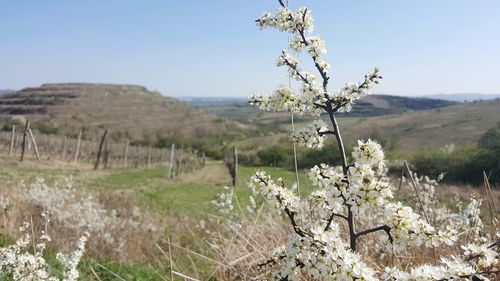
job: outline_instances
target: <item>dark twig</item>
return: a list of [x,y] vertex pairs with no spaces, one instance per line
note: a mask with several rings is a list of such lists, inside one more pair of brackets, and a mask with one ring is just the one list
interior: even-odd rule
[[329,131],[318,131],[319,136],[328,135],[328,134],[335,135],[335,131],[327,130]]
[[334,217],[338,217],[342,218],[346,220],[348,220],[348,217],[345,216],[340,214],[335,213],[334,214],[333,211],[331,215],[327,221],[327,225],[325,226],[324,231],[327,231],[329,229],[334,218]]
[[365,230],[365,231],[360,232],[355,235],[356,237],[357,238],[361,236],[369,234],[374,232],[381,231],[385,231],[387,234],[391,243],[393,242],[393,238],[390,232],[391,228],[387,225],[382,225],[384,226],[381,226]]

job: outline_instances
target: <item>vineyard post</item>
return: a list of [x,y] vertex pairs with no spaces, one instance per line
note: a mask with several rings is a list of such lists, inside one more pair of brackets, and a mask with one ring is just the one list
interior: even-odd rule
[[32,144],[34,148],[34,152],[37,160],[40,160],[40,157],[36,141],[35,140],[34,136],[31,129],[29,127],[28,130],[27,128],[28,132],[28,133]]
[[129,145],[130,141],[128,139],[125,146],[124,161],[123,166],[126,170],[127,166],[128,159]]
[[22,162],[23,161],[26,148],[26,139],[27,133],[29,126],[29,120],[30,119],[26,120],[24,131],[23,133],[22,146],[20,161]]
[[149,145],[148,148],[148,162],[146,164],[146,169],[150,169],[149,168],[151,165],[151,145]]
[[16,127],[17,126],[13,125],[12,130],[10,141],[9,152],[9,156],[11,156],[13,152],[15,139]]
[[168,174],[167,178],[170,179],[173,177],[173,167],[174,159],[175,147],[175,143],[172,143],[171,147],[170,156],[169,167]]
[[74,157],[74,162],[75,164],[78,160],[80,150],[82,134],[83,134],[83,129],[81,129],[78,136],[77,142],[76,149]]
[[108,168],[108,164],[109,156],[110,152],[108,146],[108,138],[106,138],[104,143],[103,154],[103,163],[104,169],[106,169]]
[[102,137],[99,145],[99,149],[98,149],[96,161],[94,166],[94,170],[97,170],[99,163],[102,152],[103,147],[108,133],[108,131],[106,128]]
[[67,137],[65,136],[63,140],[63,148],[62,155],[61,159],[64,161],[66,157],[67,143]]
[[237,180],[236,181],[237,176],[238,162],[238,155],[237,148],[235,145],[233,148],[233,162],[231,174],[232,178],[232,185],[235,186],[236,186]]

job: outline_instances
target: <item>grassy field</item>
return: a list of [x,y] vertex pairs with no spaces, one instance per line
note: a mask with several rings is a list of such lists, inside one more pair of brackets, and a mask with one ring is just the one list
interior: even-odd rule
[[[194,277],[203,280],[215,265],[209,259],[217,257],[201,257],[191,253],[187,249],[202,252],[207,248],[207,238],[213,230],[202,228],[201,223],[214,217],[223,221],[225,215],[220,214],[210,202],[217,197],[218,193],[224,190],[223,186],[230,186],[231,180],[228,171],[222,162],[209,160],[204,168],[189,174],[182,174],[175,179],[167,180],[165,176],[167,172],[166,168],[160,168],[129,170],[103,170],[93,171],[91,166],[83,165],[75,165],[54,161],[46,161],[38,162],[29,160],[21,163],[9,157],[0,156],[0,179],[3,183],[0,189],[0,195],[9,194],[12,190],[27,191],[18,187],[20,182],[30,183],[37,177],[42,177],[54,185],[63,181],[65,177],[73,176],[76,190],[88,192],[110,208],[122,204],[127,208],[138,206],[144,214],[160,218],[162,227],[158,247],[164,250],[156,250],[148,260],[138,261],[119,260],[103,257],[85,257],[79,266],[83,280],[119,280],[114,273],[127,280],[159,280],[168,275],[169,261],[164,252],[167,248],[165,242],[167,238],[180,247],[172,250],[175,262],[172,266],[180,272],[192,273]],[[275,167],[262,167],[240,166],[235,194],[237,199],[236,213],[245,212],[251,190],[246,185],[254,171],[263,169],[275,179],[281,177],[287,186],[291,186],[296,180],[296,174],[292,171]],[[477,191],[469,188],[443,187],[439,192],[445,202],[454,202],[451,198],[457,197],[468,198]],[[309,193],[312,189],[306,176],[302,171],[299,175],[300,187],[302,195]],[[59,270],[55,259],[55,248],[49,248],[45,258]],[[0,235],[0,246],[14,242],[13,237]],[[409,198],[402,201],[412,201],[412,189],[402,192]],[[143,241],[139,238],[135,243],[141,244],[151,241]],[[495,198],[500,199],[500,192],[495,192]]]
[[[72,176],[77,190],[88,192],[100,200],[107,200],[114,197],[118,200],[126,199],[128,205],[137,206],[142,210],[154,214],[167,221],[162,232],[164,237],[175,237],[176,243],[191,249],[201,249],[204,242],[197,229],[197,222],[208,219],[206,215],[221,216],[210,202],[215,199],[224,186],[230,186],[231,177],[221,161],[208,161],[205,167],[191,174],[183,174],[172,180],[166,180],[167,168],[158,168],[135,170],[103,170],[93,171],[90,165],[75,165],[53,161],[38,162],[30,160],[22,162],[9,157],[0,156],[0,178],[3,183],[0,189],[0,195],[9,194],[11,190],[26,190],[19,186],[21,182],[29,183],[42,176],[51,186],[63,182],[66,177]],[[92,269],[96,272],[101,280],[117,280],[110,271],[114,272],[126,280],[158,280],[168,267],[162,253],[156,253],[159,258],[147,263],[121,262],[105,258],[85,258],[80,265],[83,280],[96,280]],[[280,176],[290,187],[295,181],[295,173],[281,168],[240,166],[238,173],[238,183],[234,190],[241,209],[245,210],[251,190],[246,186],[252,174],[257,170],[264,169],[276,179]],[[209,272],[212,264],[196,256],[189,256],[180,250],[174,266],[185,272]],[[56,266],[55,249],[50,248],[46,255],[47,261]],[[308,190],[306,174],[300,174],[299,179],[303,190]],[[13,237],[0,236],[0,245],[13,242]],[[185,229],[188,220],[194,229]],[[110,203],[103,201],[104,204],[117,204],[111,199]],[[196,270],[191,269],[195,266]]]

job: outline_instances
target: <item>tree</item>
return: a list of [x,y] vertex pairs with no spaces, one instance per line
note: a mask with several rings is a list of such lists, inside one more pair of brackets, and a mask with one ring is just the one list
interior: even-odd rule
[[490,129],[482,135],[478,142],[479,146],[485,149],[496,153],[500,152],[500,122],[498,122],[496,127]]
[[[396,251],[403,251],[416,246],[433,247],[440,244],[453,244],[458,238],[456,229],[445,226],[434,228],[409,207],[392,198],[391,186],[386,173],[384,155],[380,145],[373,140],[359,141],[352,151],[353,163],[348,162],[339,124],[336,118],[338,113],[346,113],[351,110],[353,103],[371,92],[371,87],[382,79],[377,68],[365,75],[363,82],[349,84],[335,92],[329,91],[329,64],[321,58],[326,51],[325,42],[318,36],[313,34],[313,20],[309,9],[303,7],[293,12],[280,0],[280,7],[276,13],[265,12],[256,22],[260,28],[274,28],[292,35],[289,46],[295,52],[307,51],[319,76],[305,71],[300,67],[300,60],[283,50],[276,64],[287,68],[291,77],[302,84],[299,93],[286,86],[279,86],[272,95],[253,95],[248,102],[264,110],[311,114],[316,119],[305,127],[294,132],[289,138],[299,146],[315,149],[323,149],[326,135],[334,136],[337,144],[341,165],[338,169],[322,163],[312,168],[308,175],[317,189],[304,201],[280,179],[275,181],[263,171],[257,171],[251,179],[265,199],[283,213],[292,227],[293,233],[289,235],[287,244],[275,250],[271,258],[261,263],[261,266],[270,266],[274,268],[273,276],[275,280],[298,280],[302,273],[313,279],[344,280],[377,280],[379,276],[386,280],[448,280],[495,274],[498,269],[498,254],[497,249],[499,244],[465,246],[467,258],[445,260],[439,265],[423,265],[405,273],[403,268],[385,268],[383,275],[368,266],[359,254],[358,249],[359,238],[378,233],[384,233],[382,243]],[[320,118],[321,112],[327,115],[329,124]],[[341,233],[340,223],[346,225],[346,233]],[[311,202],[315,209],[310,211],[307,202]],[[363,217],[371,218],[360,223]],[[312,218],[307,215],[312,213],[317,214]]]

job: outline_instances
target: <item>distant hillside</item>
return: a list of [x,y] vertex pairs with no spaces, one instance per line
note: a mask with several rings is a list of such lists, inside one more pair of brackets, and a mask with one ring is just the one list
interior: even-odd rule
[[0,89],[0,96],[14,92],[14,90],[4,89]]
[[72,83],[70,84],[46,84],[36,88],[27,88],[17,92],[5,95],[0,97],[0,119],[4,122],[14,119],[22,121],[27,118],[33,121],[34,126],[47,131],[69,134],[75,134],[84,126],[90,136],[94,131],[96,136],[100,128],[110,128],[115,135],[127,136],[135,140],[155,139],[159,137],[165,137],[182,139],[191,138],[199,138],[219,136],[228,132],[239,132],[247,126],[214,115],[172,98],[166,97],[140,86],[127,85],[94,84]]
[[500,100],[491,100],[487,101],[467,103],[436,109],[383,116],[379,116],[367,118],[340,118],[343,131],[351,144],[355,139],[373,137],[380,139],[390,149],[415,153],[430,149],[437,149],[451,143],[459,145],[476,143],[480,136],[489,129],[495,126],[500,120]]
[[[447,106],[456,105],[457,102],[424,98],[405,97],[401,96],[379,95],[370,95],[355,104],[352,111],[351,116],[375,116],[399,113],[411,111],[439,108]],[[254,122],[262,116],[262,112],[254,107],[249,106],[246,98],[216,97],[187,97],[182,100],[192,105],[223,117],[230,117],[242,122]]]
[[500,94],[490,94],[468,93],[461,93],[459,94],[442,94],[428,95],[423,97],[425,98],[438,99],[457,102],[468,102],[482,100],[489,100],[493,99],[500,98]]
[[[465,145],[477,143],[478,139],[489,129],[495,127],[500,120],[500,100],[492,100],[477,102],[465,103],[434,109],[424,110],[377,116],[357,116],[353,114],[339,114],[340,127],[347,147],[352,147],[358,139],[374,138],[381,142],[387,151],[393,151],[412,154],[441,148],[448,144]],[[264,146],[269,146],[275,144],[289,144],[288,139],[291,129],[291,119],[289,114],[263,113],[256,119],[263,124],[258,128],[264,128],[264,132],[261,136],[244,140],[237,143],[241,150],[254,151]],[[311,119],[306,116],[295,116],[295,128],[300,128],[306,125]],[[329,141],[334,141],[331,137]]]
[[352,115],[361,116],[373,116],[391,114],[411,111],[433,109],[454,105],[458,103],[456,102],[436,99],[422,98],[409,97],[385,95],[370,95],[360,100],[353,106]]

